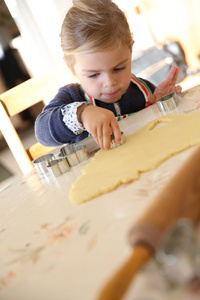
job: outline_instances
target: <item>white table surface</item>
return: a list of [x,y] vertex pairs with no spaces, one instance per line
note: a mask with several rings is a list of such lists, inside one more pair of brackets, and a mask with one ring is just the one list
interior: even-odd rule
[[[140,179],[132,183],[122,186],[111,192],[98,197],[81,205],[76,206],[71,203],[68,197],[71,185],[80,174],[85,162],[74,167],[68,172],[57,178],[47,176],[40,177],[35,169],[27,175],[21,177],[0,193],[0,300],[95,300],[99,291],[107,280],[125,260],[130,250],[127,239],[127,232],[141,214],[153,200],[155,196],[178,169],[186,158],[194,151],[195,146],[178,154],[164,162],[155,170],[141,174]],[[121,129],[126,135],[135,132],[148,122],[164,114],[159,111],[157,105],[155,104],[119,122]],[[181,95],[179,106],[173,112],[184,112],[197,111],[200,104],[200,85],[196,88]],[[133,296],[129,296],[126,300],[131,300]]]

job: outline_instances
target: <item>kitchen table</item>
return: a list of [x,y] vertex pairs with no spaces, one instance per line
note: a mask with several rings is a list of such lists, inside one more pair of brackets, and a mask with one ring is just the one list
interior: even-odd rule
[[[0,192],[0,300],[92,300],[97,299],[99,292],[106,281],[126,259],[130,252],[130,248],[127,238],[127,233],[130,228],[152,203],[157,194],[162,190],[173,175],[179,170],[183,163],[193,154],[198,146],[194,146],[178,154],[167,160],[154,170],[141,174],[139,180],[122,186],[111,192],[79,205],[73,205],[69,199],[69,192],[72,184],[81,173],[81,169],[88,162],[83,162],[71,168],[70,171],[58,177],[53,177],[49,174],[39,175],[36,170],[15,180],[12,184]],[[135,132],[148,122],[167,113],[160,112],[156,104],[134,114],[127,118],[120,121],[120,126],[125,135]],[[176,108],[169,113],[187,113],[199,110],[200,104],[200,85],[184,92],[179,96],[180,102]]]

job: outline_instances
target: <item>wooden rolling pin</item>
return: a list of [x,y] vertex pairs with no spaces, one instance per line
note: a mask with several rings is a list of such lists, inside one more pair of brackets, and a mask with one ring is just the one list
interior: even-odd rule
[[122,298],[134,277],[141,268],[151,257],[154,252],[157,248],[164,233],[180,218],[187,218],[194,222],[197,222],[200,216],[200,147],[198,146],[194,151],[190,157],[186,160],[181,168],[171,179],[166,186],[155,199],[153,203],[131,229],[128,235],[129,241],[132,247],[131,254],[124,264],[105,285],[100,292],[97,298],[99,300],[118,300]]

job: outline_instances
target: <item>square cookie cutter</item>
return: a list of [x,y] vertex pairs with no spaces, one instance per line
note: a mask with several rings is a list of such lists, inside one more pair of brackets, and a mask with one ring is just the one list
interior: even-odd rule
[[48,154],[46,154],[41,156],[34,160],[33,159],[33,164],[35,167],[38,173],[43,174],[48,173],[48,169],[47,167],[48,163],[55,160],[55,158],[54,154],[50,153]]
[[167,112],[172,110],[176,108],[179,102],[180,102],[178,97],[176,93],[177,92],[173,92],[171,93],[166,95],[156,100],[156,102],[160,111],[163,112]]

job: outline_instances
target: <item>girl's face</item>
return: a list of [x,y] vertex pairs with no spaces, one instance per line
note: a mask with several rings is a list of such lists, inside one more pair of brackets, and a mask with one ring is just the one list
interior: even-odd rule
[[100,52],[91,53],[83,54],[75,54],[75,60],[74,71],[84,91],[91,96],[106,103],[113,103],[119,100],[126,91],[130,83],[131,75],[131,51],[129,47],[125,45],[122,45],[116,49],[110,49]]

